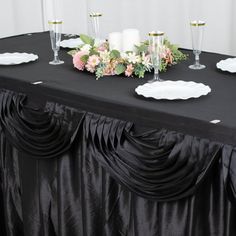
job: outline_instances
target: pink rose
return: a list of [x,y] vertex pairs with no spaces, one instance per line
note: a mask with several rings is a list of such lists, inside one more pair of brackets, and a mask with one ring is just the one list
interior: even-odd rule
[[75,55],[74,53],[73,59],[73,63],[75,68],[77,68],[77,69],[82,71],[84,70],[85,64],[81,59],[82,56],[87,55],[87,53],[83,51],[78,51]]

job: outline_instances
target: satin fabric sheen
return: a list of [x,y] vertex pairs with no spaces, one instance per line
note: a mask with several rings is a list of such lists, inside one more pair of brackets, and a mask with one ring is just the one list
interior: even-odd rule
[[134,131],[134,123],[120,120],[82,111],[54,103],[48,102],[43,109],[26,105],[27,96],[6,90],[0,90],[0,97],[0,205],[1,235],[40,236],[44,235],[93,236],[115,236],[132,235],[164,236],[175,235],[179,236],[236,235],[236,226],[234,222],[236,215],[235,203],[236,195],[236,183],[235,170],[236,151],[234,147],[167,130],[151,130],[139,133]]

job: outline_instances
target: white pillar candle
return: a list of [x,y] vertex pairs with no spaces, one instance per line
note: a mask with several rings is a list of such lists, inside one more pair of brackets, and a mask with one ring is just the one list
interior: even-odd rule
[[113,33],[109,33],[108,39],[109,43],[109,49],[112,50],[116,50],[121,51],[122,49],[122,34],[119,32],[111,32]]
[[125,29],[124,31],[123,29],[122,36],[122,40],[123,52],[130,51],[134,51],[135,49],[135,45],[139,45],[140,43],[140,35],[139,30],[135,29]]

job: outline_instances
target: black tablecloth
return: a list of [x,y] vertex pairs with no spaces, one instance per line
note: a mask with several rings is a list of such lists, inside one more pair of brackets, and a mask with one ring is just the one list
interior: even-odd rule
[[[145,82],[152,74],[147,75],[144,80],[132,78],[106,77],[96,81],[93,75],[76,71],[72,66],[70,57],[63,50],[60,57],[65,61],[65,65],[57,66],[47,65],[51,53],[48,33],[41,33],[16,37],[0,40],[1,51],[25,51],[39,54],[39,61],[17,66],[0,66],[0,227],[0,235],[20,235],[24,236],[49,235],[120,236],[124,235],[133,236],[143,235],[154,236],[178,235],[195,236],[204,235],[231,236],[236,234],[234,219],[236,215],[236,161],[234,112],[232,99],[236,96],[233,92],[234,76],[229,74],[220,72],[215,69],[215,62],[227,56],[203,53],[202,60],[208,69],[201,71],[192,71],[187,68],[190,60],[173,67],[166,73],[161,75],[165,79],[179,79],[200,81],[210,85],[213,90],[209,96],[183,101],[165,101],[147,100],[134,95],[134,87]],[[223,120],[220,124],[214,125],[208,122],[213,119]],[[36,81],[44,81],[39,85],[32,85]]]
[[[138,124],[155,128],[164,126],[169,129],[198,136],[225,143],[232,144],[236,144],[236,114],[235,107],[236,95],[235,90],[236,84],[235,75],[230,73],[222,72],[216,68],[216,64],[219,60],[227,58],[228,56],[210,53],[202,53],[201,56],[202,63],[208,67],[204,70],[198,71],[190,70],[187,66],[193,62],[191,51],[183,51],[189,55],[189,60],[174,66],[165,73],[160,74],[164,80],[180,80],[200,82],[210,86],[212,91],[209,95],[196,99],[192,99],[184,101],[159,101],[152,99],[145,99],[136,95],[134,90],[138,85],[143,84],[153,75],[149,73],[145,77],[145,79],[125,78],[121,76],[107,77],[102,78],[96,82],[94,75],[89,73],[81,72],[73,68],[71,57],[67,53],[68,50],[62,49],[59,56],[65,61],[64,65],[56,66],[52,66],[47,63],[51,60],[53,55],[50,45],[49,33],[45,33],[21,36],[4,39],[0,40],[0,52],[24,52],[35,53],[39,55],[39,60],[35,62],[23,65],[15,66],[0,66],[0,87],[8,88],[16,91],[25,92],[33,97],[36,94],[42,94],[41,99],[44,97],[50,100],[58,101],[71,106],[90,111],[125,120],[131,120]],[[215,118],[222,121],[216,125],[208,123]],[[43,81],[43,84],[36,86],[29,84],[35,81]]]

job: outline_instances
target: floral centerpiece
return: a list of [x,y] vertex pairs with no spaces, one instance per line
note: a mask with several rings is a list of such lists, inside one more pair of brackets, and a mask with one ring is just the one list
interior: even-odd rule
[[[86,70],[92,73],[95,73],[97,79],[98,79],[106,75],[117,75],[124,74],[128,77],[134,77],[143,78],[145,73],[152,70],[151,59],[148,50],[148,41],[143,42],[137,46],[135,51],[120,52],[117,50],[109,50],[109,45],[108,41],[96,44],[94,39],[86,35],[79,35],[83,43],[74,50],[69,51],[68,53],[73,56],[73,61],[74,67],[81,71]],[[186,59],[186,55],[181,52],[176,45],[171,44],[166,38],[164,41],[164,45],[161,56],[161,60],[160,71],[166,71],[169,66],[176,64],[181,61]]]

